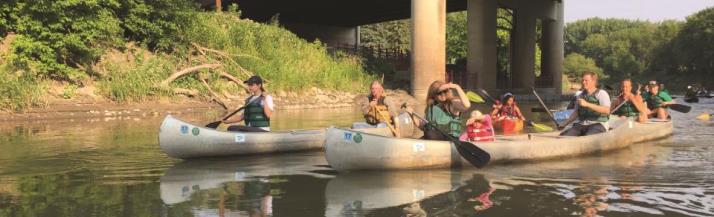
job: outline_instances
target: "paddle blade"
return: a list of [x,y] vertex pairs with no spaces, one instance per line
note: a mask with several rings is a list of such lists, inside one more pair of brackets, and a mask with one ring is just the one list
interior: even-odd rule
[[483,103],[485,102],[482,97],[475,93],[471,91],[468,91],[466,94],[466,95],[469,100],[469,101],[477,103]]
[[537,132],[550,132],[554,130],[554,129],[544,124],[534,123],[536,122],[529,121],[528,124],[534,128]]
[[672,104],[668,106],[673,110],[683,113],[687,113],[690,112],[691,108],[691,106],[680,104]]
[[454,140],[451,141],[456,145],[457,152],[465,159],[474,166],[478,168],[481,168],[487,165],[491,158],[490,154],[469,142]]
[[221,123],[221,121],[218,121],[210,123],[205,126],[207,128],[212,128],[214,129],[218,127]]
[[707,113],[703,113],[705,114],[702,114],[696,117],[697,119],[701,120],[706,121],[710,120],[711,116],[711,115]]

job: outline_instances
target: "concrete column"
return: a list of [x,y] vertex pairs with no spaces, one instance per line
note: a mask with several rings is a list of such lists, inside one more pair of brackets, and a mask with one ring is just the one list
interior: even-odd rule
[[553,6],[554,16],[554,20],[543,21],[542,50],[542,59],[543,63],[542,72],[542,76],[547,76],[553,79],[552,87],[554,88],[555,94],[562,94],[562,80],[564,53],[564,30],[563,7],[563,3],[554,2]]
[[468,0],[467,5],[467,36],[468,40],[467,59],[467,65],[466,88],[470,89],[481,88],[490,90],[496,88],[497,58],[497,37],[496,33],[497,23],[497,0]]
[[446,0],[411,0],[412,27],[412,39],[411,44],[412,48],[411,59],[411,66],[412,74],[411,79],[412,95],[422,103],[426,98],[428,87],[434,80],[445,80],[445,68],[446,60],[445,44]]
[[529,8],[524,6],[515,10],[514,15],[515,24],[514,28],[512,49],[513,51],[512,60],[513,84],[513,89],[529,89],[535,86],[535,77],[534,70],[536,34],[535,30],[536,26],[536,20]]

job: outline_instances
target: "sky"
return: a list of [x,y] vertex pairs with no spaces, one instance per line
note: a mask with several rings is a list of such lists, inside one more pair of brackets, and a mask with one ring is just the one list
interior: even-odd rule
[[646,20],[657,22],[672,19],[684,21],[687,16],[703,9],[714,6],[714,0],[563,0],[565,7],[565,19],[566,23],[593,17],[610,18],[618,18]]

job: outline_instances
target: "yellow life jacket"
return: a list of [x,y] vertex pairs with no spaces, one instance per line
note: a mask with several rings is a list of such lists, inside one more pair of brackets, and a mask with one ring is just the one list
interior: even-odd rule
[[[371,107],[367,114],[364,116],[367,123],[372,125],[376,125],[382,122],[390,124],[393,124],[390,113],[389,112],[388,107],[384,102],[385,97],[380,97],[377,102],[377,106]],[[371,95],[367,97],[370,103],[371,102],[373,97]]]

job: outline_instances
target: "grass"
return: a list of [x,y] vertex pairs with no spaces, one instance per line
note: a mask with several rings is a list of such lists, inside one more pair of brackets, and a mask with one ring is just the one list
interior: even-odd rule
[[43,85],[35,80],[32,75],[28,75],[22,71],[18,71],[4,64],[0,66],[0,109],[15,111],[21,111],[29,107],[43,104],[42,103],[41,98],[44,91]]

